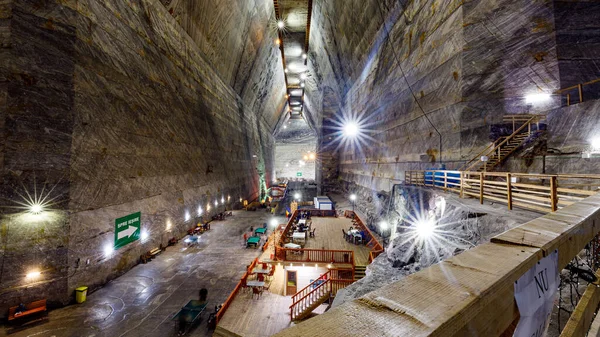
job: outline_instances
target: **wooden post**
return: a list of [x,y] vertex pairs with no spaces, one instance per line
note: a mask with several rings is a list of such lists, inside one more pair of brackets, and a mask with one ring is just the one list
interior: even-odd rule
[[570,106],[570,94],[567,94],[567,106]]
[[516,117],[512,116],[513,131],[513,133],[514,133],[516,129],[515,126],[515,118]]
[[512,210],[512,199],[511,180],[511,174],[509,173],[508,172],[506,176],[507,182],[507,198],[508,210]]
[[447,189],[447,171],[444,171],[444,190],[446,193]]
[[483,193],[484,187],[483,189],[484,179],[484,174],[482,171],[480,174],[480,204],[483,204]]
[[582,84],[578,84],[579,96],[579,101],[580,103],[583,102],[583,97]]
[[550,179],[550,191],[551,209],[554,213],[557,209],[558,200],[557,189],[557,180],[556,182],[557,177],[555,176],[551,176]]
[[531,136],[531,124],[532,123],[528,122],[528,137]]
[[460,174],[460,198],[463,198],[464,194],[464,182],[465,176],[464,172],[461,171]]

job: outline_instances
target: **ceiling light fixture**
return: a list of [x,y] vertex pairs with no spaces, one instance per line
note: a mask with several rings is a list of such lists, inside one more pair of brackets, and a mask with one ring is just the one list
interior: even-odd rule
[[279,29],[283,29],[285,26],[285,24],[283,20],[279,20],[277,23],[277,25]]

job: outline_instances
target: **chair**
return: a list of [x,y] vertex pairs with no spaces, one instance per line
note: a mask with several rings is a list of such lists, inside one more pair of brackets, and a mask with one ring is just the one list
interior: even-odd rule
[[262,265],[262,269],[267,269],[267,264],[263,262]]
[[264,280],[264,274],[258,274],[257,277],[258,281],[259,281],[263,282]]
[[269,279],[273,279],[272,278],[274,274],[275,268],[273,265],[272,267],[268,275],[267,275]]
[[254,295],[257,295],[257,300],[262,294],[263,290],[261,288],[260,290],[256,287],[252,287],[253,295],[252,295],[254,299]]
[[310,237],[314,238],[315,236],[315,234],[316,228],[314,229],[310,232],[309,233],[309,237]]

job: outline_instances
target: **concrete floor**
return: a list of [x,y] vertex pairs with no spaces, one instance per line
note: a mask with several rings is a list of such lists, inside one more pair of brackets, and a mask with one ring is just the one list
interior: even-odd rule
[[[201,288],[207,288],[209,302],[200,324],[191,330],[186,336],[210,336],[213,332],[207,330],[206,321],[209,314],[214,311],[214,306],[223,303],[235,286],[245,271],[245,267],[261,253],[260,249],[247,249],[242,247],[242,235],[251,225],[255,227],[269,220],[272,216],[261,209],[255,212],[234,211],[233,216],[224,221],[212,222],[211,230],[202,235],[199,246],[187,248],[183,241],[165,251],[149,263],[138,265],[122,276],[110,282],[96,292],[88,295],[87,302],[50,311],[46,320],[21,328],[3,327],[0,335],[45,337],[82,336],[125,336],[132,337],[177,336],[171,317],[190,300],[198,298],[198,293]],[[278,218],[284,224],[285,218]]]

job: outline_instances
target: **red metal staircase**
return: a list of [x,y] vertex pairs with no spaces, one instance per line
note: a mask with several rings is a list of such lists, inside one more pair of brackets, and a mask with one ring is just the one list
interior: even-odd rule
[[299,321],[307,317],[320,305],[337,295],[337,291],[345,287],[354,282],[354,273],[352,269],[331,269],[291,297],[293,302],[290,308],[291,321]]

